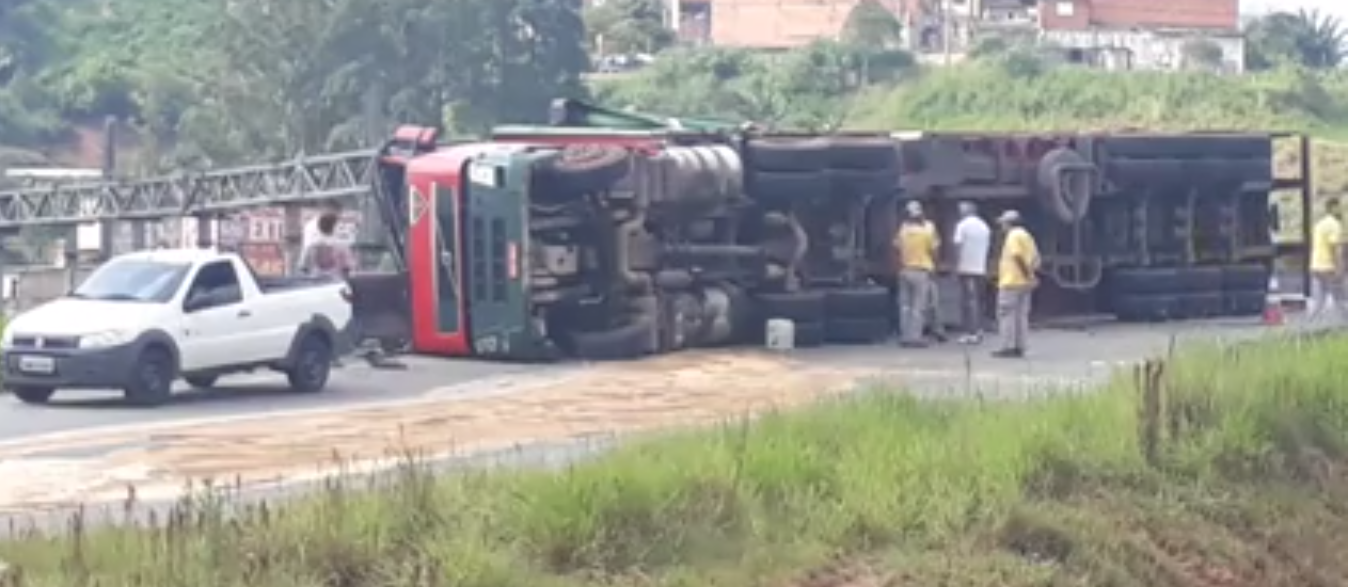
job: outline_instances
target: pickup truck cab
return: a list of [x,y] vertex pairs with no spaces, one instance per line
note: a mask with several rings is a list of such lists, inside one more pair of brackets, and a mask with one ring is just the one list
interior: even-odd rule
[[326,386],[342,330],[352,318],[351,293],[344,281],[324,278],[261,280],[239,255],[210,249],[178,249],[135,252],[110,259],[69,294],[11,319],[0,342],[4,387],[25,403],[45,404],[57,389],[120,389],[129,403],[151,406],[168,401],[174,382],[180,378],[197,387],[209,387],[222,375],[264,368],[283,372],[296,392],[318,392]]

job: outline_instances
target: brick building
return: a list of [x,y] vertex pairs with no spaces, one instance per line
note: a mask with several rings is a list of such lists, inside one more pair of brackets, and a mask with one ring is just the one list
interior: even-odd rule
[[[1222,49],[1226,69],[1243,70],[1243,41],[1240,34],[1239,0],[880,0],[881,4],[895,13],[906,28],[909,47],[922,52],[945,49],[944,34],[951,37],[950,44],[957,52],[979,33],[1000,28],[1018,28],[1067,49],[1071,58],[1110,68],[1169,69],[1182,66],[1183,47],[1197,38],[1212,42]],[[710,26],[700,31],[713,45],[781,49],[801,46],[820,39],[837,39],[850,13],[863,0],[682,0],[678,13],[695,14]]]

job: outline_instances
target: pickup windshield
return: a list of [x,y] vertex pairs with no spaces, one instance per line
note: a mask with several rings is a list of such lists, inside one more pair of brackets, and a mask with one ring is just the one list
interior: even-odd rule
[[110,301],[123,301],[157,303],[165,303],[172,299],[184,280],[190,268],[190,264],[157,261],[124,259],[110,261],[95,271],[70,295],[75,298]]

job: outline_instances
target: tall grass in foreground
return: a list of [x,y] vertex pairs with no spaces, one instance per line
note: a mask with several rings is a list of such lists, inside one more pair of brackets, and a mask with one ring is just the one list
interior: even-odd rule
[[[189,500],[149,528],[73,528],[63,537],[33,536],[0,544],[0,558],[21,570],[23,587],[213,587],[536,586],[589,584],[748,585],[839,557],[903,554],[915,569],[939,556],[944,570],[977,561],[996,569],[994,585],[1046,582],[1067,569],[1090,585],[1170,584],[1158,579],[1123,582],[1124,573],[1099,561],[1061,567],[1074,559],[1029,521],[1061,511],[1085,536],[1109,534],[1110,527],[1087,522],[1082,504],[1115,487],[1152,495],[1179,495],[1198,487],[1220,487],[1223,495],[1316,480],[1345,454],[1348,438],[1348,338],[1270,342],[1242,348],[1203,347],[1185,350],[1163,364],[1163,409],[1145,411],[1132,378],[1125,375],[1094,393],[1062,393],[1027,402],[918,401],[898,393],[872,393],[708,431],[682,432],[632,444],[562,471],[488,471],[436,478],[409,461],[391,488],[363,491],[336,482],[314,497],[285,505],[245,507],[230,515],[217,499]],[[1142,439],[1156,433],[1163,441],[1154,459],[1145,459]],[[1014,531],[1024,535],[1012,545],[997,537]]]

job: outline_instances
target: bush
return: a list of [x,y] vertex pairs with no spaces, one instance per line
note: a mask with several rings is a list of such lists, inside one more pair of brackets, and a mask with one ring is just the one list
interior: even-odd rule
[[[1048,577],[1079,579],[1071,584],[1188,585],[1185,573],[1219,561],[1223,572],[1246,572],[1236,555],[1249,542],[1262,543],[1331,527],[1335,539],[1348,538],[1348,521],[1328,508],[1348,486],[1334,475],[1348,445],[1348,364],[1338,360],[1348,349],[1348,338],[1314,341],[1281,341],[1240,349],[1204,346],[1165,364],[1161,386],[1136,387],[1126,375],[1092,394],[1064,388],[1027,403],[989,403],[971,399],[929,402],[878,392],[704,432],[686,432],[634,444],[562,471],[490,471],[435,479],[414,463],[402,467],[393,486],[365,493],[336,482],[319,496],[280,508],[249,506],[230,515],[220,500],[187,500],[155,529],[87,529],[78,524],[64,538],[33,537],[0,544],[0,557],[23,569],[28,587],[104,585],[171,586],[416,585],[755,584],[805,568],[866,560],[865,573],[899,564],[917,584],[1044,584]],[[1290,586],[1311,576],[1348,578],[1333,548],[1270,563],[1252,554],[1247,564],[1285,572]],[[1167,547],[1190,566],[1163,572]],[[1154,436],[1163,442],[1153,455],[1143,449]],[[1152,397],[1166,400],[1159,410],[1143,410]],[[1211,539],[1188,550],[1179,546],[1211,534]],[[1325,516],[1310,530],[1303,523],[1311,516]]]

